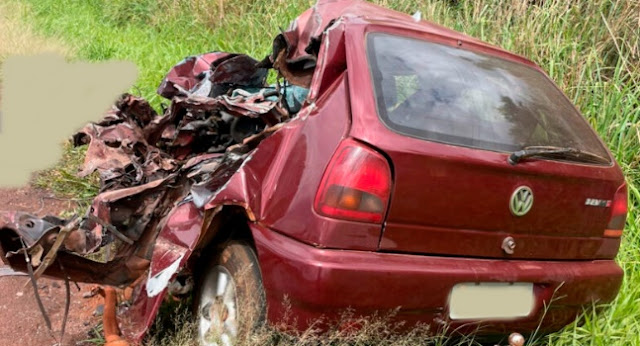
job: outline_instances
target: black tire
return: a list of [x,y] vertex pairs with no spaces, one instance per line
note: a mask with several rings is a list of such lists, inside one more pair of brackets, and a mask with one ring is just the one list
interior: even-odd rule
[[[229,345],[217,331],[229,329],[225,322],[235,313],[237,333],[232,339],[232,343],[242,343],[250,333],[263,325],[266,318],[266,302],[260,270],[256,253],[251,246],[242,241],[233,240],[226,243],[220,252],[202,268],[194,302],[199,343],[203,345]],[[231,308],[230,299],[226,299],[231,294],[226,290],[220,295],[220,286],[225,285],[225,275],[230,276],[235,296],[235,312]],[[207,317],[211,324],[220,327],[210,333],[211,338],[205,340],[203,333],[206,328]],[[215,326],[207,330],[214,330]]]

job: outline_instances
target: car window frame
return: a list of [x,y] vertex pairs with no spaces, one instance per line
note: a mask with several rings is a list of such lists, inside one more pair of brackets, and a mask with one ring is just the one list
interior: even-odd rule
[[[376,88],[381,88],[375,72],[369,60],[375,55],[370,52],[369,37],[373,35],[384,35],[422,41],[428,43],[440,45],[452,48],[465,49],[476,54],[483,55],[495,59],[502,60],[519,65],[541,75],[549,84],[577,114],[595,137],[597,143],[606,155],[607,163],[583,162],[569,159],[550,157],[540,157],[539,160],[563,162],[571,164],[593,166],[610,167],[615,165],[615,159],[607,146],[602,139],[579,109],[547,74],[546,72],[536,65],[521,57],[506,51],[507,58],[493,52],[494,48],[490,46],[479,49],[473,44],[464,44],[468,47],[463,48],[462,41],[458,40],[456,46],[450,39],[436,35],[432,38],[424,38],[422,32],[393,27],[388,32],[384,26],[379,26],[374,29],[364,30],[362,44],[365,61],[365,68],[368,72],[370,89],[374,108],[376,113],[376,117],[383,126],[393,132],[401,135],[423,141],[461,148],[477,150],[502,154],[509,154],[514,151],[489,148],[429,138],[407,131],[402,131],[397,128],[402,126],[394,123],[386,116],[386,110],[381,112]],[[393,127],[388,123],[393,123]]]

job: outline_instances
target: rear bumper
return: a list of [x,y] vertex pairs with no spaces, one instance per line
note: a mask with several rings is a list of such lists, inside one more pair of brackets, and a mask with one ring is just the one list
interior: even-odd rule
[[598,302],[609,302],[615,298],[621,285],[623,273],[620,267],[612,260],[581,261],[577,262],[469,259],[357,251],[319,249],[302,243],[257,225],[251,225],[258,253],[268,304],[268,318],[271,323],[286,323],[303,330],[319,318],[337,319],[346,308],[354,309],[359,315],[400,308],[395,318],[408,323],[426,323],[437,329],[445,325],[462,332],[469,332],[478,329],[479,321],[451,321],[448,317],[447,304],[450,291],[455,284],[463,282],[534,282],[535,306],[530,316],[510,320],[481,322],[481,334],[504,333],[514,331],[525,333],[535,330],[539,325],[542,332],[554,331],[573,321],[583,306]]

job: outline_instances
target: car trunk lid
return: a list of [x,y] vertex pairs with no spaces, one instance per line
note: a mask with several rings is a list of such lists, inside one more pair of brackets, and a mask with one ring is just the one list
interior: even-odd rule
[[[492,155],[480,155],[478,160],[464,160],[452,155],[447,158],[437,155],[432,156],[412,150],[405,152],[389,148],[386,152],[393,163],[395,176],[393,193],[380,245],[380,250],[460,256],[547,259],[588,259],[612,257],[617,250],[618,240],[602,237],[611,216],[610,202],[621,182],[614,168],[591,167],[546,161],[529,162],[517,168],[498,162],[482,162],[481,158]],[[518,197],[514,194],[524,187],[531,190],[532,200],[529,210],[521,216],[515,215],[510,204]],[[588,205],[588,201],[604,201],[604,205]],[[507,243],[511,239],[515,246],[510,253]]]

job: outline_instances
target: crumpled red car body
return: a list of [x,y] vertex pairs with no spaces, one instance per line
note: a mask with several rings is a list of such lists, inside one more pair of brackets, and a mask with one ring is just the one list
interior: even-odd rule
[[[575,260],[562,259],[556,248],[534,248],[535,241],[572,245],[574,238],[543,238],[522,233],[522,257],[508,258],[499,245],[508,232],[480,235],[468,230],[468,235],[439,233],[432,241],[450,254],[432,253],[422,248],[409,249],[413,238],[425,242],[430,233],[412,233],[401,225],[394,210],[388,211],[386,224],[339,220],[321,215],[313,208],[315,195],[327,165],[345,137],[385,153],[406,152],[393,155],[395,182],[402,174],[397,165],[423,141],[393,133],[377,118],[364,43],[367,33],[377,31],[414,36],[495,56],[539,70],[532,62],[451,30],[364,2],[354,1],[320,1],[294,21],[289,29],[275,38],[273,54],[259,62],[242,55],[216,52],[186,59],[171,70],[157,90],[173,102],[162,118],[143,100],[126,94],[102,123],[90,124],[73,138],[77,145],[90,145],[83,173],[99,172],[104,185],[79,227],[68,231],[65,240],[54,249],[65,270],[50,265],[43,275],[122,287],[135,285],[132,306],[120,311],[122,330],[129,339],[140,341],[151,326],[172,282],[198,272],[201,254],[215,250],[215,244],[226,236],[225,226],[241,219],[258,255],[268,303],[268,319],[275,323],[285,316],[284,299],[288,298],[299,329],[322,316],[336,317],[347,306],[365,314],[401,307],[397,318],[414,323],[427,323],[437,328],[446,324],[463,332],[476,330],[477,324],[447,319],[447,300],[452,287],[459,282],[535,282],[536,305],[530,316],[506,321],[492,321],[486,333],[520,330],[555,330],[571,322],[584,306],[594,301],[611,302],[621,285],[622,271],[614,261],[620,238],[584,237],[585,254],[571,253]],[[10,212],[0,214],[2,258],[16,270],[26,271],[23,255],[6,256],[21,249],[33,254],[38,245],[47,253],[53,246],[54,237],[69,221],[54,218],[40,219],[22,213]],[[292,115],[270,92],[229,94],[231,88],[267,87],[263,79],[267,68],[275,68],[290,85],[309,90],[299,111]],[[609,169],[564,167],[560,175],[607,180],[606,193],[614,191],[624,180],[616,164]],[[240,140],[219,136],[226,121],[221,114],[230,114],[233,119],[252,119],[265,129]],[[479,151],[471,158],[465,148],[446,147],[442,155],[474,164],[482,159],[496,166],[506,164],[502,154]],[[118,244],[104,264],[78,256],[95,252],[112,243]],[[457,253],[467,237],[473,237],[476,254],[466,257]],[[545,305],[558,296],[565,297],[558,306],[546,311]],[[489,169],[480,178],[468,177],[481,186]],[[204,95],[192,91],[201,89],[209,81]],[[429,177],[435,180],[439,172],[432,171]],[[23,239],[26,250],[14,235]]]

